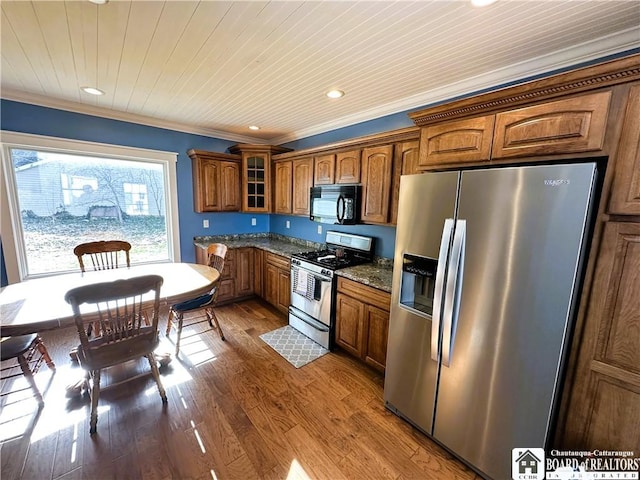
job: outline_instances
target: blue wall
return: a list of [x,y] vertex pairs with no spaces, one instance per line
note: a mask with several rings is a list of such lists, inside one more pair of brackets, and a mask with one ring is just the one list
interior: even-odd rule
[[[330,230],[363,235],[370,236],[375,238],[375,254],[382,257],[393,258],[395,245],[395,227],[371,225],[339,225],[323,224],[314,222],[305,217],[278,215],[270,215],[270,231],[275,233],[320,243],[324,243],[326,231]],[[318,234],[317,230],[318,226],[322,226],[322,233]],[[290,228],[286,228],[286,221],[290,221]]]
[[[179,223],[180,237],[180,249],[182,261],[189,262],[195,261],[195,251],[193,245],[193,236],[212,235],[226,233],[258,233],[269,232],[269,216],[234,213],[218,213],[198,214],[193,211],[193,193],[191,160],[186,153],[191,148],[220,152],[224,152],[235,142],[131,123],[5,100],[2,100],[0,106],[0,125],[3,130],[102,143],[174,152],[178,152],[177,171]],[[210,227],[206,229],[201,225],[203,219],[209,219]],[[251,218],[256,218],[256,226],[251,225]],[[1,267],[4,273],[4,261]]]

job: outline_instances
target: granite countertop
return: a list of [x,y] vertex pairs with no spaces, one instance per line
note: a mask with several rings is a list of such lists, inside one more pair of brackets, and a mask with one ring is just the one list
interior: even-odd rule
[[[293,254],[325,248],[323,244],[276,234],[263,233],[265,234],[248,234],[205,236],[194,238],[194,245],[205,249],[210,243],[224,243],[230,248],[256,247],[272,253],[290,258]],[[376,257],[373,263],[360,265],[337,270],[336,274],[343,277],[391,293],[392,277],[392,268],[393,260],[389,259]]]

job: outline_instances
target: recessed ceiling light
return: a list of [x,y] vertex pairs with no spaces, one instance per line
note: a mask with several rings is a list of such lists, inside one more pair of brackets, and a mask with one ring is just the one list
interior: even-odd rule
[[497,1],[498,0],[471,0],[471,4],[474,6],[479,7],[487,6]]
[[249,129],[252,130],[259,130],[260,128],[261,127],[254,125],[249,126]]
[[109,0],[89,0],[90,2],[98,5],[102,5],[108,3]]
[[326,93],[326,96],[330,98],[339,98],[345,95],[344,91],[339,90],[335,89],[337,90],[331,90]]
[[82,87],[81,89],[85,92],[92,95],[97,95],[97,96],[106,94],[105,93],[105,92],[99,89],[92,87]]

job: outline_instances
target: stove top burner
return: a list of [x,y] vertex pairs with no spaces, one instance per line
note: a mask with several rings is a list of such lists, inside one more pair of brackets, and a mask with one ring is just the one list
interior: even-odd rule
[[339,269],[371,262],[371,259],[364,256],[358,255],[345,250],[340,255],[336,255],[336,251],[328,249],[298,253],[293,255],[294,257],[305,260],[311,263],[332,269]]

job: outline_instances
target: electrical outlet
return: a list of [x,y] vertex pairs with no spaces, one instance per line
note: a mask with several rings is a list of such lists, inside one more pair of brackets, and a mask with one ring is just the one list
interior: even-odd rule
[[209,228],[209,220],[205,219],[204,221],[203,219],[203,228]]
[[319,225],[317,227],[317,232],[318,234],[322,234],[322,227],[323,226]]
[[256,218],[251,218],[251,224],[252,226],[256,226],[257,224]]
[[286,222],[286,228],[289,229],[290,229],[290,222],[288,219]]

